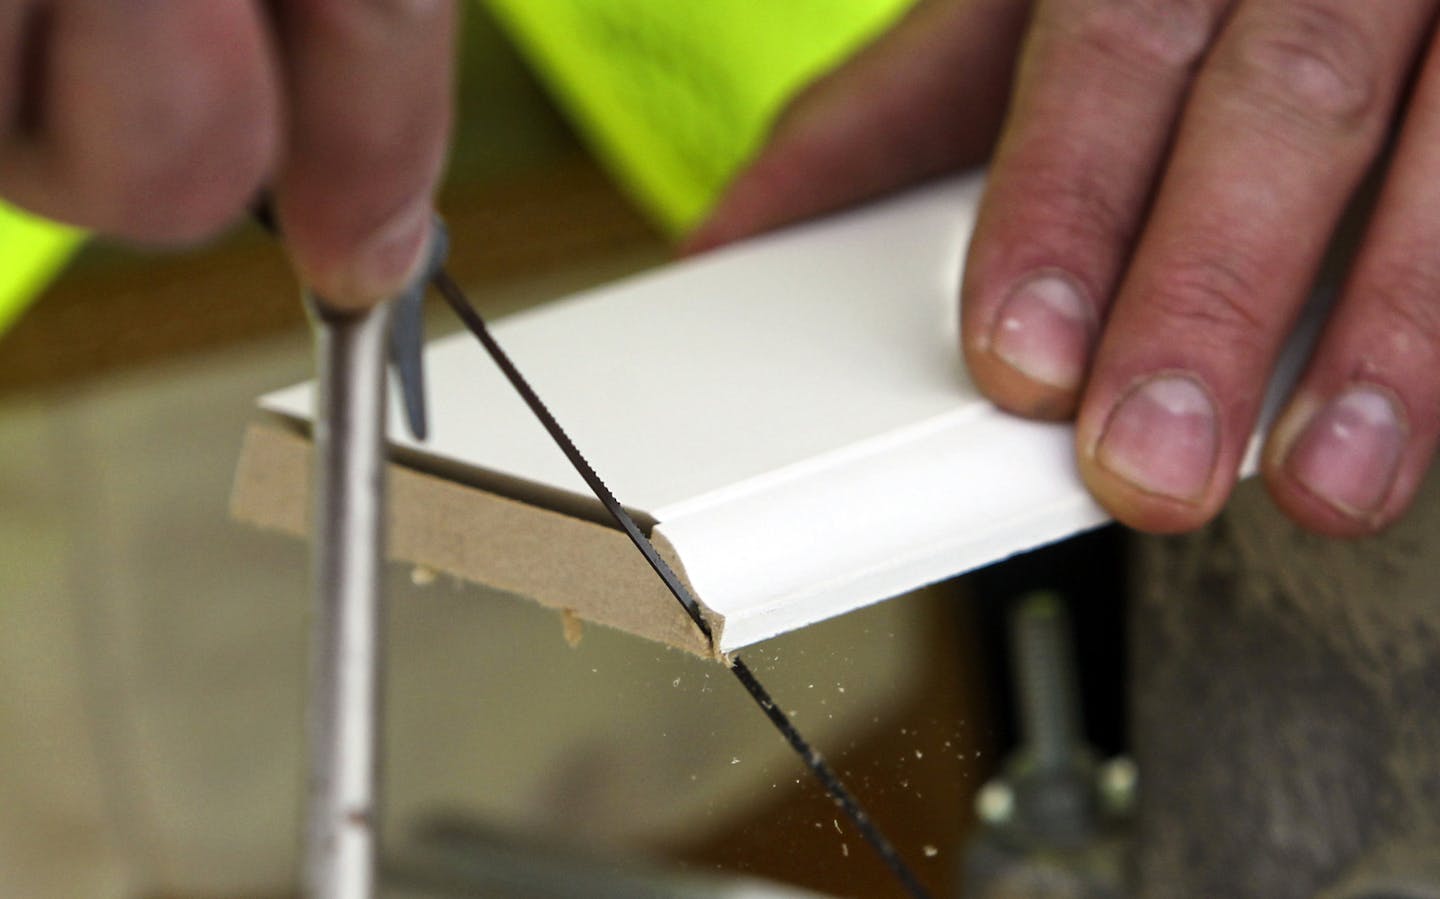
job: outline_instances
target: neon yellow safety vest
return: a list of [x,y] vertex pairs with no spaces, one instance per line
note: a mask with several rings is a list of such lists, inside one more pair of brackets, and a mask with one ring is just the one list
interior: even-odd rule
[[4,333],[62,266],[84,237],[79,232],[27,214],[0,202],[0,334]]
[[559,102],[615,176],[668,231],[678,234],[697,223],[736,168],[757,149],[778,110],[797,89],[841,60],[894,21],[913,0],[537,0],[488,0],[489,6],[544,79]]

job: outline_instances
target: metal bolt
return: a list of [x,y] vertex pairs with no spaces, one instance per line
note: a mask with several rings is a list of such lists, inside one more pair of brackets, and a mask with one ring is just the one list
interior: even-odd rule
[[1011,618],[1012,661],[1021,736],[1021,745],[1005,769],[1015,796],[1015,827],[1037,845],[1075,847],[1090,839],[1099,823],[1100,807],[1093,752],[1083,739],[1078,684],[1072,653],[1069,619],[1062,601],[1054,593],[1037,593],[1021,598]]
[[1054,593],[1040,592],[1022,598],[1012,618],[1013,675],[1017,686],[1022,748],[1037,770],[1055,772],[1071,768],[1083,747],[1080,721],[1077,679],[1073,660],[1068,615],[1060,599]]

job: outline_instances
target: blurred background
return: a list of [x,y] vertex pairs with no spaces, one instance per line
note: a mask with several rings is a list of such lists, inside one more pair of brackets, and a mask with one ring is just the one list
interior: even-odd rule
[[[298,837],[308,577],[305,546],[231,523],[225,509],[241,436],[258,394],[309,377],[309,336],[293,279],[272,242],[247,225],[196,251],[163,256],[94,243],[10,213],[0,223],[0,448],[0,897],[149,899],[280,899],[291,896]],[[398,568],[390,572],[386,886],[393,897],[500,896],[889,896],[901,891],[726,674],[710,663],[596,627],[568,646],[558,616],[524,600]],[[452,271],[493,317],[660,263],[759,141],[787,95],[901,14],[904,0],[679,3],[497,1],[466,6],[457,140],[439,206],[452,231]],[[748,660],[940,896],[955,894],[976,794],[1015,739],[1005,686],[1005,609],[1011,597],[1063,580],[1071,594],[1101,594],[1075,617],[1103,638],[1086,642],[1086,691],[1107,698],[1091,715],[1091,738],[1109,753],[1121,745],[1119,571],[1115,535],[1104,532],[1067,547],[785,636],[748,653]],[[432,336],[455,327],[434,309]]]

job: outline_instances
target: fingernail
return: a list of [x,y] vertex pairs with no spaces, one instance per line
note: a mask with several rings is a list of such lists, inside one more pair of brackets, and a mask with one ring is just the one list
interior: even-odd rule
[[1381,509],[1396,476],[1406,436],[1395,404],[1388,394],[1372,387],[1354,386],[1339,394],[1313,416],[1293,444],[1286,458],[1285,466],[1289,473],[1316,496],[1349,517],[1365,517]]
[[359,301],[376,302],[393,298],[405,289],[422,262],[433,214],[430,200],[426,197],[416,202],[393,218],[362,245],[347,283],[351,296],[346,298]]
[[1045,273],[1028,278],[1019,284],[1001,307],[990,335],[991,348],[996,355],[1031,380],[1066,390],[1078,389],[1084,377],[1096,331],[1093,311],[1069,277],[1056,273]]
[[1156,375],[1132,388],[1111,414],[1096,448],[1096,460],[1101,467],[1145,492],[1191,503],[1201,500],[1210,481],[1218,449],[1218,429],[1215,409],[1209,394],[1192,376],[1175,374]]

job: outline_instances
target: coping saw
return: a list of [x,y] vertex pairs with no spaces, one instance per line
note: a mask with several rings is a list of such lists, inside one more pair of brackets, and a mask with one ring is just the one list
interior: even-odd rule
[[[694,596],[657,553],[651,541],[605,485],[489,331],[486,324],[442,265],[449,245],[444,228],[437,221],[427,264],[402,296],[363,312],[341,311],[311,294],[305,299],[314,331],[318,390],[315,414],[314,578],[315,602],[308,723],[310,739],[303,882],[305,899],[371,899],[375,894],[379,822],[380,694],[383,665],[381,578],[384,557],[386,377],[387,346],[400,384],[408,426],[423,441],[427,430],[423,378],[423,299],[427,284],[433,285],[491,357],[612,518],[646,560],[703,635],[712,635]],[[746,665],[732,654],[724,663],[912,898],[929,896],[919,880],[818,751],[808,743]],[[273,221],[263,206],[256,216],[273,231]]]

